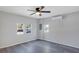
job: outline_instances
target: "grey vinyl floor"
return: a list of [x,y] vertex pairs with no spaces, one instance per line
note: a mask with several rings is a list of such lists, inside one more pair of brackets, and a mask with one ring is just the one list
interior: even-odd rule
[[5,48],[0,50],[0,53],[79,53],[79,49],[77,48],[72,47],[59,44],[52,42],[47,41],[38,39],[39,40],[34,40],[29,42],[16,45],[11,47]]

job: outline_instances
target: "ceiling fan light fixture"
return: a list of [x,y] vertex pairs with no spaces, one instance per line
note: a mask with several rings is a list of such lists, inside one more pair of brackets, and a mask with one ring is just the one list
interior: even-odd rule
[[41,12],[36,12],[36,15],[39,15],[40,13]]

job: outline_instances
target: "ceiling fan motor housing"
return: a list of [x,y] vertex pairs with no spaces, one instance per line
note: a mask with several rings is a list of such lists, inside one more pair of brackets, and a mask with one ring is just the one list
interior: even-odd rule
[[45,6],[43,6],[36,8],[37,13],[38,12],[41,11],[44,7]]
[[40,8],[36,8],[36,11],[39,12],[40,10]]

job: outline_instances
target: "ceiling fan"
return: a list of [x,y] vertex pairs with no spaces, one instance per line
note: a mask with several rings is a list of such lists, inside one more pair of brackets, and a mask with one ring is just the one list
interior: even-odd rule
[[51,13],[51,11],[42,11],[45,7],[46,6],[42,6],[35,8],[35,10],[29,10],[27,11],[31,11],[35,12],[29,15],[31,15],[38,14],[36,15],[42,16],[42,13]]

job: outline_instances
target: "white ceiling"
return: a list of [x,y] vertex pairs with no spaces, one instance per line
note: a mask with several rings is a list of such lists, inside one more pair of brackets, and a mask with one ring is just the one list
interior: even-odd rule
[[46,7],[42,10],[51,11],[51,13],[43,13],[42,16],[39,16],[35,14],[33,15],[29,15],[34,12],[30,11],[27,11],[27,9],[33,10],[38,6],[0,6],[0,11],[2,11],[15,14],[25,16],[36,18],[45,18],[57,15],[70,13],[79,11],[79,7],[77,6],[44,6]]

